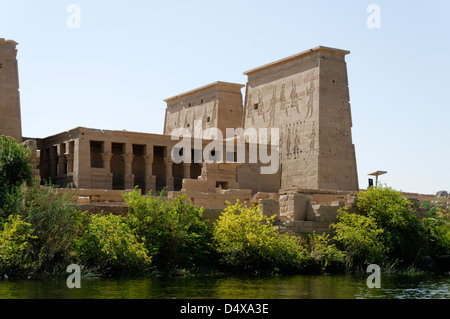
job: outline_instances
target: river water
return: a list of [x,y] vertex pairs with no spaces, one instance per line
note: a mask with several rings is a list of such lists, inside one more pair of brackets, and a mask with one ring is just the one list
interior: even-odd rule
[[296,276],[246,277],[234,276],[169,276],[139,278],[126,278],[110,279],[81,277],[81,288],[67,288],[66,278],[53,278],[37,280],[0,280],[0,299],[450,299],[450,275],[382,275],[380,288],[367,288],[367,277],[346,275],[300,275]]

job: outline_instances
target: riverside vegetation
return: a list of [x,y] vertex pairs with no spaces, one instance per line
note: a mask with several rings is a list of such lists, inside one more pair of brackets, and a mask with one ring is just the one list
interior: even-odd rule
[[449,209],[438,202],[421,203],[429,209],[429,217],[420,221],[414,214],[412,203],[402,197],[401,193],[386,186],[371,187],[357,195],[357,211],[353,214],[341,208],[336,222],[332,224],[333,233],[296,236],[280,232],[273,223],[275,216],[269,217],[263,215],[257,206],[249,207],[239,202],[229,204],[216,222],[210,223],[202,217],[203,209],[195,207],[187,197],[179,196],[170,201],[163,195],[142,195],[136,190],[125,194],[124,199],[129,208],[126,217],[107,213],[93,214],[77,210],[74,198],[67,194],[58,196],[53,185],[42,187],[32,179],[29,151],[10,137],[2,136],[0,140],[0,275],[10,277],[36,277],[65,275],[68,264],[81,264],[83,273],[104,276],[142,276],[160,273],[212,273],[217,272],[263,274],[290,273],[290,274],[361,271],[369,264],[376,263],[384,269],[409,269],[416,265],[421,256],[450,255],[450,234]]

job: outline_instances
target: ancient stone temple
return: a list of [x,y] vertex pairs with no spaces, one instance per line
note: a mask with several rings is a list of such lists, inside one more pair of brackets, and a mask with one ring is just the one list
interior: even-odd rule
[[278,127],[280,131],[279,138],[281,170],[281,188],[299,188],[345,190],[358,190],[358,183],[355,152],[351,131],[352,125],[345,55],[350,52],[326,47],[318,47],[248,71],[244,73],[248,77],[244,115],[244,127]]
[[242,118],[242,98],[241,89],[245,85],[223,82],[216,82],[196,89],[164,100],[167,104],[164,130],[164,134],[170,135],[173,129],[178,127],[187,128],[192,136],[194,136],[194,131],[195,119],[199,125],[198,129],[203,130],[213,127],[217,128],[225,133],[226,128],[235,128],[241,126]]
[[[355,153],[351,131],[352,124],[345,57],[350,52],[326,47],[318,47],[250,70],[244,73],[248,78],[246,85],[218,81],[166,99],[167,103],[163,134],[143,133],[105,130],[79,127],[44,138],[24,138],[26,145],[33,146],[36,172],[43,181],[50,180],[62,187],[93,190],[127,190],[137,186],[144,192],[159,190],[164,188],[169,191],[181,191],[201,197],[200,193],[217,191],[224,198],[229,198],[237,194],[246,198],[253,194],[264,192],[275,194],[302,189],[341,191],[358,191],[358,183]],[[22,140],[21,129],[18,76],[16,54],[16,42],[0,39],[0,132]],[[251,129],[267,129],[264,138],[251,141],[240,136],[224,137],[227,129],[247,131]],[[178,140],[170,134],[177,128],[184,128],[196,141],[191,150],[179,149]],[[211,138],[196,137],[195,131],[204,131],[213,127],[223,133],[222,139],[211,148]],[[257,150],[259,156],[264,143],[270,154],[270,162],[258,158],[252,161],[252,150]],[[192,154],[191,161],[176,162],[172,155],[182,152]],[[270,173],[262,174],[263,168],[271,165],[273,169]],[[236,144],[229,148],[227,142],[235,140]],[[202,155],[200,161],[196,161],[198,153]],[[243,145],[244,155],[238,151]],[[245,87],[245,97],[241,92]],[[233,189],[244,190],[237,193]]]
[[4,134],[12,137],[19,141],[23,140],[22,139],[20,103],[18,69],[18,63],[16,58],[17,52],[16,48],[17,42],[10,40],[6,40],[0,37],[0,134]]
[[[330,232],[329,224],[335,221],[339,208],[345,206],[351,211],[355,206],[355,196],[359,190],[355,151],[352,139],[352,124],[346,62],[348,51],[320,46],[244,72],[247,77],[246,85],[218,81],[166,99],[166,110],[163,134],[108,130],[78,127],[43,138],[22,137],[16,41],[0,39],[0,133],[14,137],[32,151],[33,173],[44,185],[47,180],[59,186],[56,192],[75,192],[81,209],[96,212],[103,210],[123,214],[128,209],[123,201],[123,193],[137,186],[144,193],[166,190],[169,199],[180,194],[186,195],[196,206],[205,208],[204,218],[216,219],[228,204],[239,200],[247,205],[258,204],[264,215],[277,215],[278,228],[294,232]],[[405,197],[421,200],[434,200],[434,196],[404,193]],[[417,206],[416,215],[422,219],[427,216],[427,210]],[[215,131],[214,138],[206,133]],[[185,132],[190,137],[185,144]]]

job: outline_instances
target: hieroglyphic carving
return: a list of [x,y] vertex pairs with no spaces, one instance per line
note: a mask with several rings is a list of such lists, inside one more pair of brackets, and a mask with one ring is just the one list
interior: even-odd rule
[[210,126],[215,127],[216,125],[217,111],[216,107],[217,101],[214,101],[212,115],[210,121]]
[[268,126],[271,127],[275,124],[275,117],[276,99],[276,85],[273,90],[272,98],[271,98],[268,111],[269,121]]
[[292,82],[292,87],[290,95],[291,101],[291,107],[294,108],[294,107],[296,108],[298,113],[300,112],[299,108],[299,104],[298,102],[299,98],[296,89],[296,84],[294,80]]
[[286,157],[289,158],[290,158],[291,144],[291,131],[289,127],[287,129],[286,146]]
[[300,136],[299,129],[297,128],[295,128],[294,135],[294,144],[293,148],[294,156],[295,156],[299,153],[300,147]]
[[[190,126],[193,130],[194,126],[196,117],[196,113],[195,109],[192,109],[191,111],[192,115],[192,119],[190,123],[192,124]],[[200,126],[201,128],[201,123]]]
[[314,83],[314,79],[312,78],[310,83],[310,87],[306,90],[306,93],[309,98],[306,106],[307,108],[305,118],[311,117],[313,115],[313,111],[314,95],[313,95],[315,90]]
[[194,117],[191,118],[192,113],[192,109],[188,109],[184,111],[184,117],[183,115],[184,121],[184,126],[182,127],[191,128],[192,126],[192,122],[193,124]]
[[280,95],[280,109],[286,109],[286,115],[288,115],[288,108],[285,96],[285,84],[282,84],[282,87]]
[[253,110],[252,99],[252,94],[249,94],[247,100],[247,109],[246,107],[247,114],[247,118],[251,118],[252,120],[252,124],[254,124]]
[[282,160],[284,156],[283,155],[283,144],[284,146],[283,140],[284,142],[283,137],[283,128],[281,127],[279,127],[279,148],[280,160]]
[[263,100],[262,95],[260,89],[258,92],[258,116],[263,115],[263,120],[265,123],[265,112]]
[[315,139],[316,135],[315,126],[315,122],[313,122],[312,128],[312,132],[307,136],[310,138],[309,149],[309,153],[312,154],[313,150],[314,152],[315,144]]
[[[297,158],[302,151],[301,138],[301,122],[294,122],[286,125],[285,130],[280,128],[280,150],[282,157],[291,158],[293,155],[293,158]],[[286,148],[283,149],[284,144]]]
[[204,131],[207,127],[209,123],[208,124],[207,117],[208,119],[207,114],[207,108],[205,105],[204,110],[204,112],[202,120],[202,128]]

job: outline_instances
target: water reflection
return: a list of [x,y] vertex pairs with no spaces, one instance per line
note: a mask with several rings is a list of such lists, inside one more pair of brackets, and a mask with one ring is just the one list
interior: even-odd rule
[[450,298],[450,276],[404,276],[384,275],[381,279],[381,288],[367,288],[365,276],[339,276],[324,275],[320,276],[291,276],[257,277],[220,276],[129,278],[116,279],[82,278],[81,289],[67,289],[65,278],[38,280],[6,280],[0,281],[0,299],[36,299],[40,298],[51,299],[86,299],[169,299],[173,298],[182,299],[205,299],[209,298],[218,299],[339,299],[372,298],[392,299],[396,298],[407,299],[428,299],[435,298],[446,299]]

